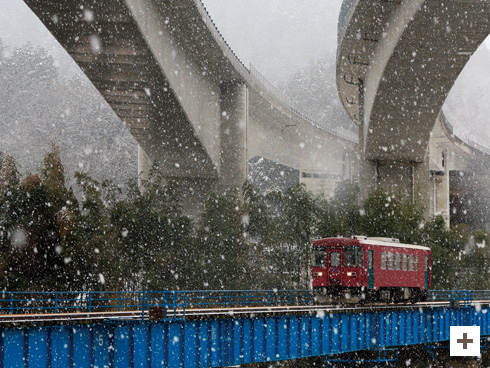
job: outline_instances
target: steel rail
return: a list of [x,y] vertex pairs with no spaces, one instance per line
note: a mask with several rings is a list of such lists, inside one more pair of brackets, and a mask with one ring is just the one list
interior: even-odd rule
[[[412,310],[419,309],[451,307],[451,301],[438,301],[436,302],[420,302],[413,304],[367,304],[360,306],[344,306],[337,304],[305,306],[276,306],[254,307],[216,308],[192,309],[178,309],[173,313],[173,317],[167,318],[166,321],[185,319],[220,318],[225,317],[231,318],[245,316],[265,316],[285,314],[311,314],[322,315],[344,313],[356,313],[373,312],[391,310]],[[0,315],[0,325],[5,324],[12,324],[17,325],[27,323],[49,322],[92,321],[114,321],[141,320],[142,314],[145,320],[151,320],[151,313],[148,311],[135,310],[133,311],[111,312],[87,312],[65,313],[17,314]],[[477,300],[465,305],[468,306],[481,306],[490,305],[490,300]]]

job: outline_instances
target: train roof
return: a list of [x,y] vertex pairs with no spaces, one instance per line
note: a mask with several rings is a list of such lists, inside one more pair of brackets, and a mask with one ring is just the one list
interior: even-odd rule
[[381,246],[401,248],[410,249],[416,249],[421,250],[430,251],[430,248],[425,246],[410,244],[400,243],[398,239],[392,238],[373,237],[359,236],[354,236],[351,238],[341,238],[343,237],[319,239],[313,243],[329,240],[327,241],[337,241],[341,240],[339,245],[354,245],[359,244],[377,246]]

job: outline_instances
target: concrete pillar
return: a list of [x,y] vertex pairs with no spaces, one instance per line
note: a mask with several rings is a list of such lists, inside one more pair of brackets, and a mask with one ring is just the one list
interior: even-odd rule
[[378,188],[384,188],[395,193],[400,193],[407,198],[409,198],[413,201],[417,201],[425,207],[424,216],[427,218],[431,216],[429,207],[431,182],[430,181],[430,174],[428,160],[421,162],[380,161],[363,159],[360,163],[360,179],[361,197],[363,200],[367,198],[370,192]]
[[376,189],[378,178],[378,171],[379,163],[375,161],[368,160],[365,155],[365,130],[363,120],[361,120],[361,124],[359,128],[359,180],[360,192],[361,200],[365,200],[369,195],[372,191]]
[[412,194],[416,200],[418,200],[420,204],[424,206],[424,216],[427,220],[431,216],[429,208],[430,194],[430,177],[429,156],[427,152],[426,153],[424,162],[412,163],[414,172],[413,176],[414,180],[413,186],[414,190]]
[[433,172],[431,176],[431,185],[432,189],[431,198],[431,216],[439,215],[443,217],[445,221],[447,227],[449,228],[450,224],[450,182],[449,163],[448,158],[447,151],[443,152],[444,161],[443,165],[444,171],[442,172]]
[[[181,175],[168,171],[165,162],[165,157],[160,158],[162,165],[160,166],[161,174],[165,181],[174,180],[183,194],[183,207],[185,215],[195,216],[201,212],[207,197],[210,192],[218,188],[222,189],[231,187],[240,188],[247,178],[248,171],[247,152],[248,99],[248,91],[246,85],[239,83],[227,83],[220,86],[220,119],[215,123],[219,125],[219,135],[215,141],[220,150],[220,158],[218,170],[218,178],[208,177],[202,177],[202,175],[185,172]],[[138,145],[138,183],[140,187],[151,171],[154,164],[142,147]]]
[[249,109],[248,104],[248,89],[244,83],[233,83],[225,83],[220,86],[221,98],[220,152],[219,185],[224,188],[233,187],[241,188],[248,175],[247,144],[248,113]]
[[153,163],[146,153],[140,145],[138,145],[138,185],[141,189],[142,185],[142,181],[143,182],[148,179],[148,177],[153,167]]

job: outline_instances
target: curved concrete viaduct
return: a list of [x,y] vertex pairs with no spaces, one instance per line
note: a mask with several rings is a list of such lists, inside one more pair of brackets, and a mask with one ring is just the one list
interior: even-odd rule
[[321,174],[329,183],[328,187],[338,180],[351,178],[357,174],[356,163],[357,139],[337,135],[306,120],[296,113],[279,94],[269,88],[240,63],[219,33],[199,0],[82,0],[24,0],[76,62],[116,113],[129,128],[139,145],[139,166],[142,177],[155,163],[166,178],[176,179],[188,187],[189,200],[194,203],[217,185],[238,186],[247,178],[248,159],[261,156],[304,172]]
[[414,196],[420,196],[426,204],[430,197],[430,185],[429,140],[437,118],[448,93],[469,58],[490,32],[490,0],[458,0],[450,1],[428,0],[344,0],[340,17],[337,62],[337,82],[340,98],[348,113],[360,128],[361,176],[361,186],[365,193],[377,185],[395,185]]

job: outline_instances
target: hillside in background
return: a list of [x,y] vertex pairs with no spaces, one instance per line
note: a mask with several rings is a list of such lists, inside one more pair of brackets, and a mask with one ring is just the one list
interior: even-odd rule
[[35,172],[41,163],[42,158],[52,144],[59,145],[69,186],[73,183],[73,172],[78,171],[85,171],[98,180],[110,179],[119,184],[125,184],[129,178],[137,175],[137,144],[127,129],[87,79],[81,74],[75,74],[65,77],[59,74],[59,70],[52,56],[46,50],[27,45],[21,48],[10,50],[0,45],[0,132],[0,152],[14,156],[22,173]]
[[295,108],[319,123],[332,129],[340,128],[353,131],[357,131],[357,127],[351,120],[339,100],[336,83],[336,68],[335,59],[327,56],[315,62],[312,62],[300,71],[295,73],[288,78],[280,87],[292,100]]

